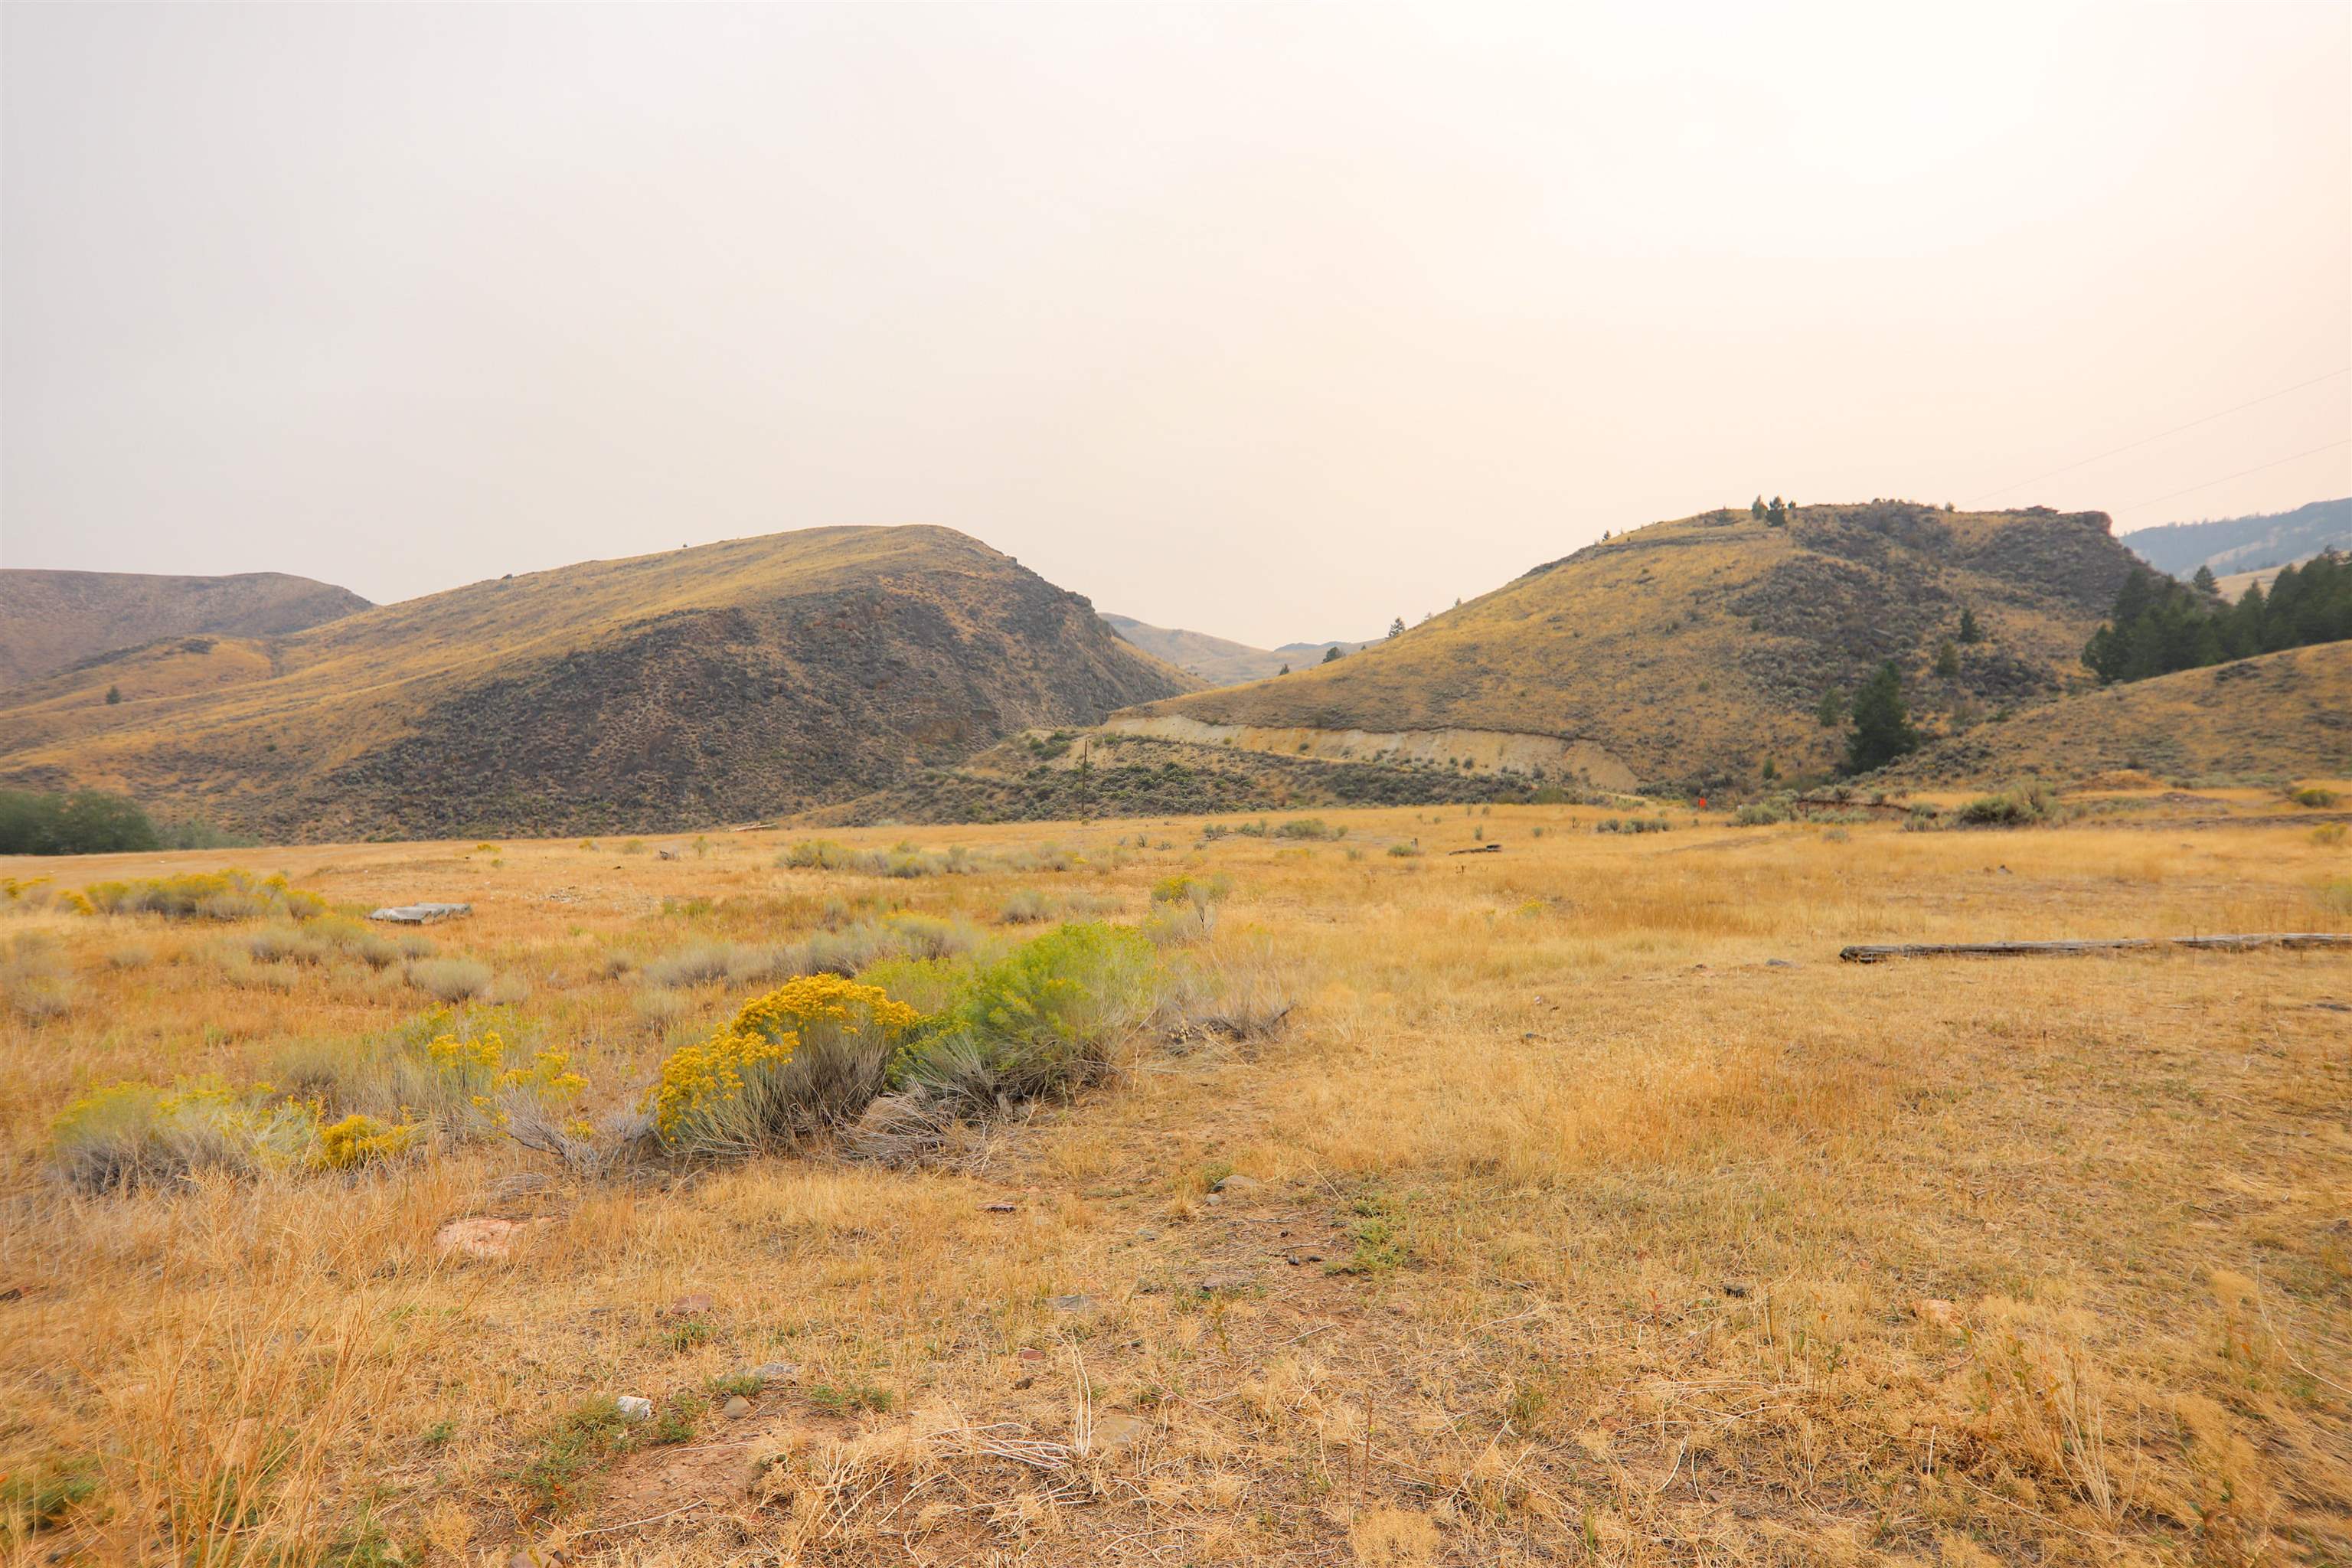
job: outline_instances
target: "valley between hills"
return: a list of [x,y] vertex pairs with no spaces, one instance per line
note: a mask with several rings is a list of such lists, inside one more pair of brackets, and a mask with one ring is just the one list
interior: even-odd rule
[[1611,536],[1389,637],[1305,661],[1123,623],[966,535],[940,528],[819,529],[520,575],[344,614],[310,590],[122,646],[163,589],[86,583],[79,632],[44,609],[40,647],[85,650],[0,692],[0,827],[121,831],[105,851],[0,856],[0,1541],[9,1561],[283,1568],[1242,1564],[2195,1568],[2352,1561],[2352,651],[2326,552],[2253,616],[2140,565],[2098,515],[1874,503],[1709,512]]
[[[1258,651],[1108,616],[971,539],[938,528],[811,530],[508,578],[278,630],[215,617],[207,631],[101,650],[0,692],[0,785],[32,790],[98,787],[268,839],[650,831],[814,815],[812,820],[999,820],[1070,814],[1478,799],[1551,790],[1742,797],[1833,775],[1843,737],[1819,711],[1891,661],[1930,746],[1909,768],[1992,784],[2137,764],[2189,774],[2328,771],[2347,764],[2340,731],[2284,714],[2273,747],[2202,727],[2154,748],[2071,713],[2094,686],[2078,656],[2137,563],[2098,514],[1963,513],[1885,501],[1793,509],[1781,525],[1734,509],[1631,531],[1555,561],[1384,640]],[[2316,679],[2297,700],[2322,713],[2343,681],[2332,655],[2293,661]],[[1057,772],[1116,760],[1121,775],[1080,800]],[[1259,676],[1253,665],[1295,651],[1290,673]]]

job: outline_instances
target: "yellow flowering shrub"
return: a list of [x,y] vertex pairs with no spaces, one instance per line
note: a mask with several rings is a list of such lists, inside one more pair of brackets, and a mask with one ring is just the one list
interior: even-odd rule
[[190,873],[144,879],[103,881],[88,886],[83,896],[97,911],[107,913],[154,912],[170,919],[206,919],[226,921],[268,917],[304,921],[326,911],[324,900],[292,888],[281,874],[258,879],[245,871],[233,868],[216,872]]
[[745,1153],[790,1141],[807,1130],[853,1120],[881,1089],[898,1041],[919,1016],[879,989],[828,973],[799,977],[743,1005],[734,1018],[704,1041],[681,1047],[665,1061],[648,1100],[655,1135],[665,1148],[676,1153]]
[[351,1170],[397,1157],[413,1149],[422,1133],[417,1124],[406,1122],[387,1125],[366,1114],[353,1113],[333,1123],[319,1127],[311,1162],[317,1167],[331,1170]]

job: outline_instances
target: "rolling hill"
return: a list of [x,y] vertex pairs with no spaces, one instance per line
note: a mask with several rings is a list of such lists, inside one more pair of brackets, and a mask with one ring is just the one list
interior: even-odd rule
[[1122,616],[1106,614],[1101,617],[1123,638],[1152,655],[1213,685],[1228,685],[1272,677],[1286,667],[1298,668],[1322,660],[1331,648],[1349,653],[1368,645],[1349,642],[1292,643],[1275,649],[1265,649],[1189,630],[1160,627]]
[[[2088,681],[2079,653],[2133,563],[2101,513],[1951,513],[1908,502],[1798,508],[1785,529],[1729,509],[1636,530],[1538,567],[1489,594],[1347,658],[1270,680],[1180,696],[1112,717],[1119,732],[1339,760],[1381,759],[1522,773],[1605,788],[1748,785],[1770,760],[1780,775],[1827,768],[1841,742],[1813,711],[1825,688],[1848,691],[1882,659],[1902,667],[1916,710],[1959,717],[2056,696]],[[1956,648],[1957,676],[1930,672],[1938,645],[1958,636],[1962,611],[1972,612],[1984,637]]]
[[1980,724],[1906,758],[1888,770],[1890,776],[1922,782],[2002,783],[2024,778],[2064,782],[2127,767],[2174,778],[2352,777],[2352,643],[2336,641],[2103,688],[2023,710],[2003,722]]
[[85,658],[162,638],[205,635],[232,637],[266,637],[294,633],[370,607],[370,602],[341,587],[299,576],[272,573],[199,576],[10,568],[0,571],[0,689],[16,686],[68,668]]
[[1195,683],[1111,635],[1087,604],[968,537],[940,527],[814,529],[489,581],[361,613],[285,637],[189,637],[117,653],[11,693],[0,713],[0,781],[22,787],[100,786],[271,837],[322,838],[607,831],[736,822],[875,790],[917,764],[950,762],[1025,727],[1091,723],[1114,709],[1183,691]]
[[2166,525],[2137,531],[2122,537],[2125,545],[2158,569],[2185,580],[2202,565],[2225,577],[2301,562],[2330,548],[2352,552],[2352,498],[2311,503],[2288,512]]

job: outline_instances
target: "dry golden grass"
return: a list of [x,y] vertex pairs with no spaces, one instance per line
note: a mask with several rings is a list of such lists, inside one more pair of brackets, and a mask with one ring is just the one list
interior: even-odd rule
[[[1833,959],[1848,941],[2352,928],[2352,851],[2249,792],[2229,808],[2271,825],[2191,832],[2157,818],[2000,834],[1794,826],[1601,837],[1575,808],[1327,813],[1349,837],[1307,847],[1231,836],[1200,846],[1193,823],[1130,823],[919,831],[924,846],[1080,847],[1073,869],[890,880],[772,864],[781,834],[723,835],[669,861],[617,844],[385,845],[0,866],[67,882],[242,862],[349,905],[465,898],[478,914],[431,931],[445,955],[476,958],[612,1106],[638,1093],[664,1047],[740,1002],[725,981],[646,995],[643,964],[698,942],[783,941],[887,900],[986,924],[1022,887],[1142,919],[1151,882],[1181,868],[1229,874],[1234,895],[1199,955],[1297,1005],[1273,1039],[1140,1044],[1118,1082],[971,1135],[944,1164],[898,1171],[824,1156],[573,1177],[507,1143],[474,1143],[362,1174],[226,1180],[125,1197],[72,1194],[43,1168],[47,1122],[81,1089],[124,1076],[265,1078],[297,1046],[402,1023],[429,1005],[392,969],[225,961],[225,929],[18,908],[0,934],[55,933],[71,1010],[35,1020],[0,1008],[0,1466],[19,1480],[81,1463],[98,1489],[45,1531],[0,1543],[10,1562],[499,1562],[522,1545],[614,1563],[2140,1563],[2343,1562],[2352,1542],[2352,959],[2314,952],[1851,967]],[[646,1394],[675,1426],[548,1481],[575,1410],[618,1394]],[[501,1261],[440,1256],[436,1228],[466,1215],[520,1221],[523,1244]],[[772,1360],[802,1369],[737,1420],[698,1407],[714,1379]],[[1450,860],[1481,828],[1503,855]]]
[[2108,769],[2133,768],[2192,779],[2284,773],[2331,775],[2352,771],[2352,727],[2339,721],[2352,708],[2352,642],[2335,642],[2097,689],[2021,710],[2005,722],[1985,724],[1902,761],[1890,773],[1906,780],[1945,778],[2009,779],[2031,775],[2065,781]]

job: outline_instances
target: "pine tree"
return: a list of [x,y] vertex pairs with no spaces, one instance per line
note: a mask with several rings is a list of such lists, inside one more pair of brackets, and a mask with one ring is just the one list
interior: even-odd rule
[[1833,688],[1824,689],[1816,707],[1816,715],[1822,728],[1835,728],[1843,722],[1847,711],[1843,695]]
[[1949,638],[1939,643],[1933,667],[1935,674],[1940,679],[1954,679],[1960,675],[1960,664],[1956,647]]
[[1393,619],[1387,634],[1389,637],[1392,638],[1402,635],[1406,629],[1405,621],[1400,616]]
[[1328,663],[1339,659],[1342,656],[1340,648],[1335,645],[1328,647],[1322,658],[1321,662]]
[[1766,514],[1767,525],[1772,527],[1785,527],[1788,521],[1787,508],[1781,499],[1776,495],[1769,503]]
[[1847,772],[1864,772],[1916,748],[1922,739],[1910,722],[1899,665],[1889,658],[1874,670],[1857,688],[1848,706],[1847,720],[1853,730],[1848,741]]
[[1291,673],[1291,666],[1286,662],[1281,666],[1277,675],[1286,675]]
[[104,701],[109,705],[116,705],[123,700],[118,686],[110,686],[104,697]]
[[1964,645],[1973,645],[1983,641],[1983,635],[1971,609],[1964,608],[1960,619],[1958,635],[1958,641]]
[[1889,659],[1858,689],[1853,707],[1853,730],[1849,738],[1845,767],[1849,773],[1859,773],[1875,769],[1917,748],[1922,738],[1909,721],[1901,691],[1900,673],[1895,663]]
[[1753,519],[1763,520],[1767,515],[1767,506],[1759,492],[1751,504],[1750,514]]
[[2209,597],[2219,597],[2220,592],[2217,580],[2209,564],[2200,564],[2192,577],[2192,586],[2200,593]]

